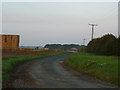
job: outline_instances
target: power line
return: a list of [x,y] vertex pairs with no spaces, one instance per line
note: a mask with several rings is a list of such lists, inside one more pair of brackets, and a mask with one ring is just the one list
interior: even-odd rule
[[92,32],[91,41],[93,39],[94,29],[95,26],[99,26],[96,24],[89,24],[91,27]]

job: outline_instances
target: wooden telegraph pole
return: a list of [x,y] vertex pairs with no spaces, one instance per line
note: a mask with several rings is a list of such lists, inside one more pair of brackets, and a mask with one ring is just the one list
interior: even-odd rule
[[92,33],[91,40],[93,39],[94,29],[95,26],[99,26],[96,24],[88,24],[90,25],[92,29]]

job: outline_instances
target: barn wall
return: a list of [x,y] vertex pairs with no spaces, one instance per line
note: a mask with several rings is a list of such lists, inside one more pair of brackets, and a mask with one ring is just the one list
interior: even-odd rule
[[[6,50],[7,49],[18,49],[19,47],[19,35],[0,35],[0,42],[2,42],[2,46],[1,44],[0,49]],[[1,41],[1,39],[2,39],[2,40]]]

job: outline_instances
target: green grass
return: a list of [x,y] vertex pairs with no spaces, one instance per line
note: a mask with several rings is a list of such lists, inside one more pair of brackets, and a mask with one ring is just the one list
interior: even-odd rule
[[2,60],[2,82],[6,82],[12,79],[11,74],[10,74],[16,66],[17,65],[20,63],[30,61],[34,59],[42,58],[55,55],[62,54],[66,52],[57,52],[55,53],[51,53],[47,54],[49,53],[45,54],[40,54],[32,56],[15,56],[3,57]]
[[65,64],[69,66],[75,70],[80,72],[94,77],[105,81],[109,82],[113,84],[118,85],[118,78],[120,81],[120,78],[118,76],[118,57],[108,56],[100,56],[92,54],[86,53],[79,53],[79,54],[72,56],[68,57],[65,61]]

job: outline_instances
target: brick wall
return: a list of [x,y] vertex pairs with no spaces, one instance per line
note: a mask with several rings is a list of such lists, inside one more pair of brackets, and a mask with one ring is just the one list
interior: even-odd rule
[[11,49],[15,50],[19,48],[19,35],[0,35],[0,43],[3,45],[0,45],[0,49],[6,50]]

